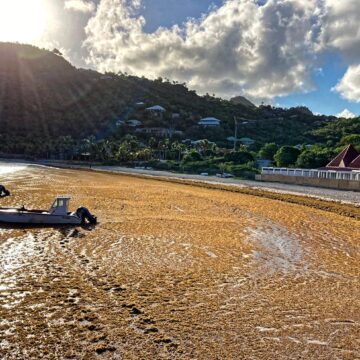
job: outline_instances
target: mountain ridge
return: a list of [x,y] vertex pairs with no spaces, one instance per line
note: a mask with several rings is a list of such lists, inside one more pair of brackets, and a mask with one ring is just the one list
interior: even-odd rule
[[[141,115],[144,126],[168,127],[173,113],[179,114],[180,120],[174,126],[183,132],[183,137],[192,139],[207,138],[223,146],[231,146],[225,139],[234,135],[234,117],[238,118],[238,136],[253,138],[259,146],[264,143],[275,142],[281,145],[292,145],[315,142],[319,136],[313,134],[337,119],[334,117],[313,115],[309,109],[301,107],[287,109],[277,108],[268,105],[256,107],[246,98],[238,97],[229,101],[208,95],[200,96],[193,90],[189,90],[186,85],[165,79],[151,80],[125,74],[102,74],[92,70],[78,69],[62,57],[56,49],[52,51],[38,48],[34,46],[10,43],[0,43],[0,136],[2,141],[0,152],[15,151],[21,153],[30,150],[33,142],[42,143],[66,136],[79,140],[92,136],[101,137],[101,134],[112,134],[116,120],[127,114],[132,117]],[[159,104],[167,109],[167,114],[163,120],[155,121],[137,110],[133,105],[140,100],[149,106]],[[221,119],[221,127],[217,129],[203,129],[197,125],[199,118],[213,116]],[[31,146],[14,146],[15,143],[29,143]]]

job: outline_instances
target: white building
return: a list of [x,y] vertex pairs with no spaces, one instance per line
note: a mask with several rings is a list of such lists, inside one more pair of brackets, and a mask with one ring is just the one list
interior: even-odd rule
[[205,142],[210,145],[216,145],[216,143],[210,141],[205,139],[201,139],[203,140],[198,140],[190,141],[190,144],[194,146],[200,145],[205,143]]
[[145,110],[147,111],[161,113],[166,112],[166,109],[163,107],[159,105],[155,105],[155,106],[150,107]]
[[165,128],[158,127],[154,128],[140,128],[136,129],[136,133],[147,134],[149,134],[160,137],[171,137],[174,135],[183,135],[183,132],[178,130],[171,129]]
[[360,170],[345,171],[331,170],[326,170],[326,168],[322,169],[306,169],[288,168],[284,168],[262,167],[262,175],[279,175],[291,177],[303,177],[336,180],[360,181]]
[[127,121],[127,126],[132,127],[137,127],[142,125],[142,122],[138,120],[134,119],[130,120]]
[[206,117],[208,118],[204,118],[199,121],[198,124],[205,127],[216,127],[220,126],[221,120],[218,119],[213,117]]
[[236,138],[233,136],[229,136],[231,137],[227,137],[227,141],[231,142],[238,141],[240,140]]
[[254,144],[255,142],[256,141],[250,138],[244,137],[239,139],[240,143],[241,143],[246,146],[250,146]]
[[116,125],[118,127],[124,126],[125,125],[125,121],[121,120],[117,120]]

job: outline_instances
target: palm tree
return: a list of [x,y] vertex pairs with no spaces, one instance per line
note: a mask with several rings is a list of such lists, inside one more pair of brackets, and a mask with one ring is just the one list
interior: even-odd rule
[[187,150],[187,146],[185,144],[179,143],[177,140],[176,142],[172,143],[172,150],[176,152],[177,152],[178,157],[178,161],[180,162],[182,158],[182,156]]

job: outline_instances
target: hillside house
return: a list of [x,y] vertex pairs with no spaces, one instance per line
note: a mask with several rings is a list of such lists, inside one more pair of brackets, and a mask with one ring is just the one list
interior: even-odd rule
[[167,112],[165,111],[167,110],[163,107],[159,105],[156,105],[148,108],[146,108],[146,111],[153,113],[157,113],[159,114]]
[[219,127],[221,122],[222,121],[214,117],[208,117],[201,119],[198,123],[198,125],[205,127]]
[[130,119],[132,120],[129,120],[126,122],[127,126],[132,127],[137,127],[142,125],[142,122],[138,120],[134,119]]
[[150,128],[144,127],[146,128],[140,128],[136,129],[136,133],[142,134],[146,134],[155,136],[160,137],[171,137],[174,135],[179,135],[179,136],[183,135],[183,132],[181,131],[165,128],[157,127]]
[[116,126],[118,127],[125,126],[126,125],[125,121],[121,120],[117,120],[116,122]]
[[258,179],[264,181],[273,181],[296,184],[316,186],[340,189],[360,191],[360,154],[352,145],[348,145],[345,149],[340,152],[337,156],[324,167],[319,169],[307,169],[285,168],[281,168],[263,167],[262,172]]
[[301,150],[303,147],[304,145],[306,149],[310,149],[314,146],[310,144],[305,145],[301,144],[296,144],[298,145],[293,146],[299,150]]
[[206,139],[200,139],[202,140],[197,140],[191,141],[190,139],[190,144],[194,146],[196,146],[204,144],[205,142],[209,145],[213,145],[216,146],[216,143],[210,141]]
[[231,142],[238,141],[240,140],[236,138],[233,136],[229,136],[231,137],[227,137],[227,141]]
[[250,146],[254,144],[255,144],[255,140],[252,139],[247,137],[242,137],[244,138],[240,138],[239,141],[242,144],[246,146]]

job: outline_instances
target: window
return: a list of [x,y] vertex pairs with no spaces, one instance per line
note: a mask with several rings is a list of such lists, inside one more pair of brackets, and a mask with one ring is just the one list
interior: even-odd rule
[[59,208],[64,206],[65,205],[65,201],[62,199],[56,199],[52,206],[52,208]]

